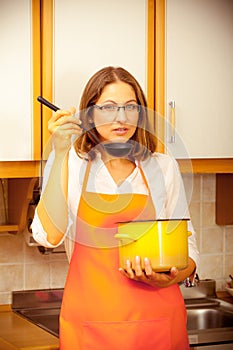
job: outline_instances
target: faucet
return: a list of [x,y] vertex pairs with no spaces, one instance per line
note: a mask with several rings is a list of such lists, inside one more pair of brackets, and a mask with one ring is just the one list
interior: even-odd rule
[[183,283],[186,288],[194,287],[197,286],[200,281],[198,274],[196,273],[194,277],[193,281],[189,278],[191,277],[187,277],[184,281]]

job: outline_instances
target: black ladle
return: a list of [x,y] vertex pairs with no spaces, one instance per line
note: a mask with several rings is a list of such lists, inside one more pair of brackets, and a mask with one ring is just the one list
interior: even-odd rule
[[[94,138],[96,142],[102,146],[109,155],[116,157],[125,157],[129,154],[131,150],[133,145],[131,143],[127,142],[115,142],[101,143],[97,136],[92,132],[81,125],[78,126],[84,130],[84,131],[88,133]],[[38,95],[37,99],[38,101],[49,108],[54,111],[60,110],[60,108],[56,106],[44,98]]]

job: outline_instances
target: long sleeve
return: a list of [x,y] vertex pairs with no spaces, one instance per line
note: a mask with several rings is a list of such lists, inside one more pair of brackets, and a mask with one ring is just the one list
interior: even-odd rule
[[[39,217],[36,209],[33,221],[31,225],[32,230],[33,234],[33,238],[41,245],[49,248],[53,248],[59,246],[64,240],[64,239],[56,245],[54,245],[48,242],[47,237],[47,233],[44,229],[43,225]],[[45,167],[43,176],[42,193],[43,195],[43,192],[46,186],[54,160],[54,152],[53,150],[50,154]],[[64,237],[65,239],[65,234]]]

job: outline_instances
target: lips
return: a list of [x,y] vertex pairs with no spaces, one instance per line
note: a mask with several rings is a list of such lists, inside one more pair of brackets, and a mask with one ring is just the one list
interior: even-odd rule
[[126,134],[128,132],[128,128],[122,127],[120,127],[113,130],[113,132],[117,135],[121,135],[121,136]]

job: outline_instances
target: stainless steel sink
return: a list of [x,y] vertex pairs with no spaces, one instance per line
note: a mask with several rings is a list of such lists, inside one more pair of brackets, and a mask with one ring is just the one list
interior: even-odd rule
[[233,313],[229,312],[216,308],[205,308],[203,309],[195,309],[187,310],[188,318],[187,328],[190,330],[194,330],[218,328],[222,328],[233,327]]
[[58,337],[59,335],[59,320],[60,308],[57,308],[53,309],[41,309],[21,310],[17,312],[17,313],[25,318],[40,327],[52,334]]
[[216,298],[202,298],[200,299],[192,299],[186,300],[187,318],[187,325],[189,340],[191,346],[202,345],[204,346],[211,345],[213,349],[215,344],[222,344],[222,350],[224,344],[230,346],[231,349],[233,349],[233,305]]

